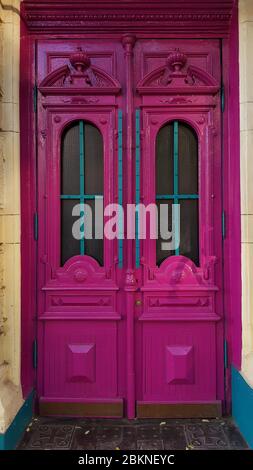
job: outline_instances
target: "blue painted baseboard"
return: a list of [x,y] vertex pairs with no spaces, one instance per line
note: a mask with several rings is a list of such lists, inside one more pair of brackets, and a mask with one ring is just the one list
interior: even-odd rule
[[32,391],[22,406],[14,419],[4,434],[0,434],[0,450],[10,450],[15,449],[23,434],[27,426],[31,420],[33,413],[33,404],[34,392]]
[[232,414],[234,419],[240,430],[240,431],[247,442],[249,447],[253,449],[253,390],[242,377],[239,371],[232,367]]

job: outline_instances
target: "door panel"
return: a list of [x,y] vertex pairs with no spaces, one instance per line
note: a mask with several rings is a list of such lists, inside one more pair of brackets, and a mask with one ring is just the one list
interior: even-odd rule
[[[145,375],[143,391],[143,400],[151,402],[156,401],[180,402],[185,403],[191,401],[213,401],[216,394],[216,381],[215,352],[213,345],[215,342],[215,326],[213,322],[211,326],[206,322],[195,321],[194,323],[189,321],[179,322],[174,321],[168,322],[152,322],[144,323],[143,329],[144,345],[143,343],[144,355],[144,365]],[[203,364],[207,365],[203,370]]]
[[[139,356],[139,368],[144,372],[138,378],[137,414],[142,417],[171,415],[165,411],[165,405],[181,403],[181,410],[176,412],[178,416],[189,416],[188,403],[202,405],[200,414],[220,413],[223,394],[222,357],[220,346],[223,340],[222,325],[222,275],[220,178],[221,174],[219,101],[218,93],[220,76],[218,43],[197,42],[189,41],[179,42],[143,41],[137,43],[135,68],[137,80],[138,103],[141,108],[141,129],[142,137],[140,190],[145,206],[156,202],[160,210],[161,204],[168,203],[170,213],[172,204],[180,204],[180,226],[175,231],[180,240],[180,245],[163,252],[157,241],[149,238],[139,241],[143,276],[141,288],[142,306],[135,311],[139,324],[136,342],[142,346],[136,346]],[[171,215],[168,219],[170,231],[172,226]],[[167,178],[163,171],[169,173]]]
[[[41,413],[93,416],[151,416],[208,416],[220,414],[223,397],[223,356],[221,214],[221,148],[219,92],[220,72],[219,41],[138,39],[126,34],[122,39],[39,40],[37,49],[38,113],[38,202],[39,224],[38,257],[38,329],[39,351],[38,388]],[[126,218],[118,216],[119,231],[125,238],[88,240],[81,237],[87,230],[86,219],[78,220],[89,210],[83,206],[73,215],[74,204],[86,204],[93,209],[93,233],[95,228],[94,208],[98,201],[102,202],[102,210],[112,203],[122,203],[126,212],[128,203],[153,204],[159,208],[168,202],[169,231],[172,224],[171,204],[180,204],[180,225],[175,221],[175,238],[180,240],[179,246],[163,250],[161,243],[151,237],[150,219],[147,217],[147,237],[140,238],[140,213],[134,214],[136,241],[126,239]],[[76,221],[81,240],[72,239],[72,224]]]
[[[123,397],[117,391],[122,387],[119,372],[123,367],[121,356],[118,351],[120,338],[118,333],[121,316],[120,301],[118,295],[121,273],[117,274],[117,240],[83,238],[83,233],[87,234],[87,219],[81,217],[89,211],[85,204],[94,210],[95,203],[102,202],[102,226],[103,222],[103,207],[114,202],[118,193],[116,132],[118,120],[117,107],[122,99],[117,97],[122,86],[113,75],[117,43],[104,42],[103,47],[93,40],[88,46],[89,56],[78,48],[75,41],[67,43],[41,41],[38,48],[39,109],[38,118],[38,129],[44,131],[38,147],[39,217],[38,267],[39,281],[39,390],[41,413],[82,414],[108,416],[122,416]],[[73,221],[76,225],[78,239],[73,239]],[[76,204],[80,205],[79,209],[72,211]],[[93,213],[93,233],[95,228]]]
[[117,396],[117,327],[114,321],[95,321],[87,320],[84,325],[81,319],[73,321],[68,321],[67,328],[67,333],[65,323],[54,320],[45,323],[45,335],[47,339],[48,348],[45,354],[45,383],[44,387],[46,397],[64,398],[67,402],[75,398],[112,398]]

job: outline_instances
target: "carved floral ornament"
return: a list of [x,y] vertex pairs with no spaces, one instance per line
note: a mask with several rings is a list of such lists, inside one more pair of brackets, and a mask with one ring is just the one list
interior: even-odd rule
[[58,90],[73,91],[75,90],[89,93],[118,94],[121,88],[118,81],[103,70],[91,64],[91,60],[86,52],[79,46],[77,50],[71,53],[66,64],[49,73],[42,81],[39,87],[42,94],[53,94]]
[[147,74],[137,85],[137,89],[140,94],[161,93],[159,94],[174,93],[181,93],[192,94],[196,93],[201,94],[216,94],[219,89],[219,84],[209,73],[193,65],[188,65],[187,55],[179,49],[176,49],[170,52],[166,60],[165,65],[154,70]]

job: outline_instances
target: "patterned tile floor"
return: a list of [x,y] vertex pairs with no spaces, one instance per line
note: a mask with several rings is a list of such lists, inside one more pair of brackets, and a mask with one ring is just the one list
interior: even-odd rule
[[208,449],[247,449],[247,445],[233,422],[230,418],[207,420],[196,419],[174,420],[160,420],[154,419],[129,421],[125,419],[119,420],[103,419],[73,419],[34,417],[17,449],[30,450],[50,449],[54,450],[65,449],[86,450],[93,449],[112,450],[117,449],[128,450],[143,449],[147,450]]

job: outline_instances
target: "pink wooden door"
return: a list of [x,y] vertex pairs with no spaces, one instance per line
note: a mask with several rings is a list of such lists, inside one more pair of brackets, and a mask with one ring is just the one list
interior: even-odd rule
[[[115,39],[40,40],[37,47],[38,106],[37,110],[38,172],[38,395],[41,414],[93,416],[191,416],[211,416],[219,414],[223,397],[222,248],[221,229],[221,150],[219,89],[220,73],[219,44],[215,41],[138,40],[130,35]],[[115,203],[120,204],[126,212],[128,204],[165,205],[171,214],[172,203],[180,207],[180,214],[175,223],[176,247],[162,249],[168,240],[152,238],[149,221],[145,238],[141,238],[140,213],[134,214],[136,239],[127,236],[127,217],[118,212],[115,219],[118,237],[102,237],[98,218],[102,211],[102,226],[108,225],[109,216],[116,216],[108,206]],[[89,210],[93,221],[89,237],[88,232]]]
[[138,416],[207,416],[220,414],[223,391],[222,260],[221,197],[221,147],[219,85],[220,78],[219,57],[219,46],[217,42],[193,41],[143,41],[136,44],[135,53],[136,87],[137,91],[136,104],[140,109],[140,188],[140,200],[146,206],[155,202],[159,208],[166,203],[171,214],[171,204],[180,205],[179,226],[175,228],[175,237],[179,243],[168,249],[162,249],[165,240],[144,239],[139,241],[140,268],[141,284],[138,296],[140,305],[136,310],[137,325],[136,342],[136,354],[139,359],[136,384]]

